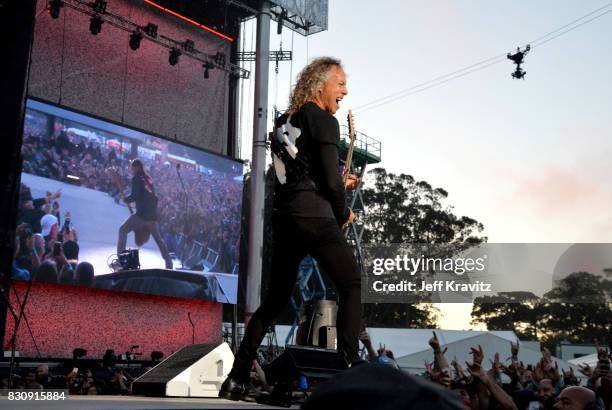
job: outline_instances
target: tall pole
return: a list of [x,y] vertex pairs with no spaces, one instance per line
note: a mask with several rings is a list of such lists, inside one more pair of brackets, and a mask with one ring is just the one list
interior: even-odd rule
[[250,199],[248,255],[248,267],[246,293],[245,318],[245,324],[260,304],[261,275],[262,269],[265,185],[266,148],[268,118],[267,108],[268,102],[269,51],[270,47],[270,3],[266,0],[261,0],[257,20],[254,114],[252,160],[250,180]]

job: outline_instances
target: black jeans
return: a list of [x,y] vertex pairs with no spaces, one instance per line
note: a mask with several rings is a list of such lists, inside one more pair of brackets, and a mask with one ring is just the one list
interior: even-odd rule
[[253,315],[247,326],[244,337],[235,358],[234,365],[230,376],[242,380],[248,380],[252,360],[256,358],[257,350],[263,339],[266,330],[289,302],[296,282],[299,264],[304,257],[309,254],[316,260],[333,282],[337,289],[339,297],[339,305],[337,317],[338,350],[343,352],[350,363],[358,358],[358,337],[360,328],[361,308],[361,278],[353,252],[347,243],[336,221],[330,218],[306,218],[274,215],[273,222],[274,247],[269,290],[265,299]]

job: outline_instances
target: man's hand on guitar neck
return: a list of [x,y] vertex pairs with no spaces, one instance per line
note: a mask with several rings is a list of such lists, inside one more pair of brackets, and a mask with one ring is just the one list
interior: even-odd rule
[[361,179],[357,177],[357,176],[353,174],[349,174],[344,184],[346,189],[350,189],[350,190],[354,189],[361,183]]

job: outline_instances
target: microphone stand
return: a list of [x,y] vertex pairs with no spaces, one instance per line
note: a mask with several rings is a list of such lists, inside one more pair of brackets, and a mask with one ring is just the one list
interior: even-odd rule
[[[184,193],[185,201],[184,205],[183,226],[183,232],[186,239],[187,237],[187,233],[189,224],[188,223],[188,211],[189,213],[188,204],[188,195],[180,171],[180,163],[176,163],[176,169],[177,175]],[[181,251],[181,264],[182,268],[185,268],[184,263],[184,259]]]
[[190,313],[189,311],[187,314],[188,315],[188,319],[191,325],[192,329],[192,344],[195,344],[195,326],[191,318]]

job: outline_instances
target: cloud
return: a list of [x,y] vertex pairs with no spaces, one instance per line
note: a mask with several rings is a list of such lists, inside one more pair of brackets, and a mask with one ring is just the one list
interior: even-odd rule
[[539,216],[546,217],[561,217],[572,218],[573,222],[598,219],[605,215],[609,215],[612,201],[612,187],[604,182],[606,176],[589,174],[580,170],[574,170],[562,169],[557,166],[550,166],[530,175],[524,175],[514,174],[509,181],[514,185],[513,196],[513,201],[517,206],[528,209]]

